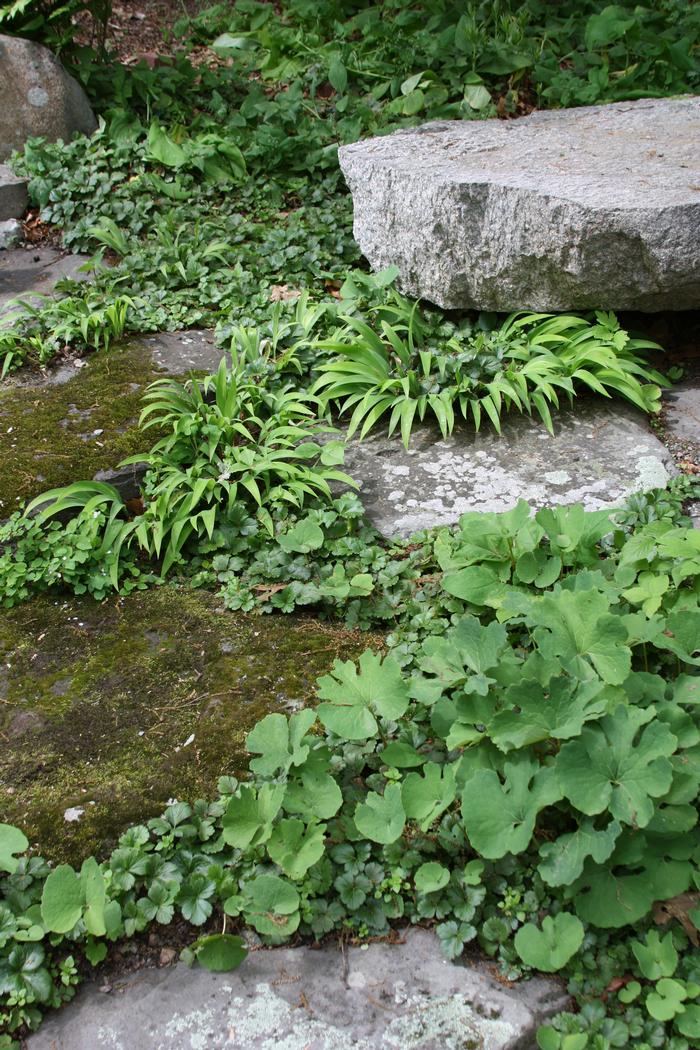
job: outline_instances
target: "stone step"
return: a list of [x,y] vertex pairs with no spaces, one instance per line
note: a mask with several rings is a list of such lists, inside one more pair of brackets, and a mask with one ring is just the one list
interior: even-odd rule
[[21,217],[24,213],[28,205],[28,181],[14,174],[8,165],[0,164],[0,222]]
[[182,965],[158,970],[143,970],[113,981],[109,996],[93,985],[81,990],[74,1001],[48,1020],[27,1042],[29,1050],[106,1050],[117,1047],[132,1050],[218,1050],[269,1050],[270,1046],[316,1050],[431,1050],[466,1047],[506,1050],[534,1046],[537,1027],[545,1018],[567,1007],[568,999],[560,981],[539,977],[506,988],[487,973],[483,961],[460,966],[445,960],[434,932],[413,928],[397,944],[379,943],[341,950],[335,943],[316,950],[304,947],[254,951],[234,973],[212,973]]

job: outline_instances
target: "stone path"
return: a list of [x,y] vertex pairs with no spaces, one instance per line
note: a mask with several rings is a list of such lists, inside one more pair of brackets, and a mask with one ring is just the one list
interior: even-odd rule
[[27,246],[12,248],[0,254],[0,316],[13,310],[13,299],[24,298],[35,304],[44,296],[51,294],[60,279],[86,280],[88,275],[79,271],[89,257],[82,255],[73,255],[48,247]]
[[438,121],[340,148],[340,163],[353,196],[355,238],[374,269],[398,265],[403,291],[449,308],[476,308],[508,312],[514,310],[620,309],[649,311],[695,309],[700,302],[700,96],[673,99],[649,99],[573,109],[536,112],[518,120]]
[[320,949],[303,948],[256,951],[232,974],[213,974],[179,965],[171,969],[141,971],[113,984],[108,995],[93,985],[80,991],[74,1004],[50,1018],[28,1042],[28,1050],[268,1050],[528,1050],[535,1047],[535,1032],[542,1019],[566,1007],[567,998],[558,982],[540,978],[506,989],[485,973],[483,965],[461,966],[446,962],[434,934],[414,928],[399,945],[375,943],[365,948],[351,947],[342,952],[334,945]]
[[489,426],[477,433],[470,428],[457,429],[446,441],[426,429],[416,430],[407,451],[397,437],[374,436],[350,444],[346,455],[346,471],[361,481],[361,495],[370,519],[384,535],[407,535],[430,526],[454,524],[465,511],[501,511],[511,508],[522,497],[537,506],[581,502],[589,510],[619,505],[628,493],[663,486],[676,471],[671,454],[651,432],[645,416],[620,402],[587,401],[580,399],[573,409],[554,415],[554,435],[550,435],[539,421],[514,413],[505,420],[501,437]]

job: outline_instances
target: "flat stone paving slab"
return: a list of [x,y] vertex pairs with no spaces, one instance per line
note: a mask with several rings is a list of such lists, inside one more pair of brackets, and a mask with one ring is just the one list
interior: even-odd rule
[[629,493],[664,486],[676,470],[670,453],[650,431],[646,417],[622,402],[576,401],[574,408],[555,415],[553,437],[541,423],[529,417],[513,414],[503,421],[502,436],[487,428],[477,432],[462,426],[445,440],[423,427],[414,431],[408,451],[397,437],[373,436],[348,444],[344,469],[361,483],[360,494],[372,522],[385,536],[407,535],[427,527],[453,524],[466,511],[503,511],[512,508],[519,498],[538,506],[581,503],[590,511],[620,504]]
[[11,301],[18,297],[26,299],[35,304],[40,301],[40,297],[52,294],[56,284],[62,278],[81,280],[88,279],[88,274],[80,272],[80,268],[87,260],[89,256],[68,254],[53,247],[14,247],[0,254],[0,316],[11,311],[14,307]]
[[110,994],[100,993],[94,985],[79,992],[75,1002],[50,1019],[28,1041],[28,1050],[299,1050],[527,1050],[535,1047],[536,1027],[547,1016],[564,1008],[567,1000],[559,982],[540,978],[506,989],[478,967],[457,966],[445,960],[435,935],[425,930],[411,930],[401,945],[373,944],[366,948],[280,949],[253,952],[238,970],[230,974],[213,974],[179,965],[170,970],[140,971],[116,985]]
[[648,99],[591,107],[535,113],[519,120],[453,121],[435,122],[340,148],[340,164],[353,195],[355,238],[375,269],[398,265],[402,290],[449,308],[564,310],[574,308],[650,310],[691,309],[700,306],[700,95],[675,99]]

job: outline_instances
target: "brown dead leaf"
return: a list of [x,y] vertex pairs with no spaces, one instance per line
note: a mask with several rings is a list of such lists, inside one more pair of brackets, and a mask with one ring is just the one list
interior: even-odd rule
[[700,946],[700,939],[698,931],[689,916],[689,912],[697,908],[700,903],[700,893],[684,893],[665,901],[655,903],[653,911],[653,918],[657,925],[666,925],[675,919],[680,922],[693,945]]
[[290,288],[287,284],[281,285],[272,285],[270,291],[270,302],[288,301],[297,298],[301,295],[300,289]]

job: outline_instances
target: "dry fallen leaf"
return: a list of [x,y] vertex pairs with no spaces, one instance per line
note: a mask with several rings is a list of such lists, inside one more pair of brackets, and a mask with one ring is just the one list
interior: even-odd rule
[[299,289],[291,288],[285,284],[283,285],[272,285],[270,291],[270,301],[273,302],[285,301],[297,298],[301,295],[301,291]]
[[666,925],[674,919],[680,922],[693,945],[700,946],[700,939],[698,930],[689,916],[690,912],[697,908],[700,903],[700,893],[684,893],[663,902],[658,902],[654,905],[653,916],[656,925]]

